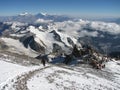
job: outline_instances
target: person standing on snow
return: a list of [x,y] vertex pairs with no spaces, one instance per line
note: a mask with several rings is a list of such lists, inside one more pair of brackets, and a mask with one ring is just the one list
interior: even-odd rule
[[44,58],[42,58],[41,62],[45,68],[45,66],[46,62]]
[[49,62],[48,55],[42,55],[41,58],[41,62],[43,65],[44,67],[47,61],[48,62]]

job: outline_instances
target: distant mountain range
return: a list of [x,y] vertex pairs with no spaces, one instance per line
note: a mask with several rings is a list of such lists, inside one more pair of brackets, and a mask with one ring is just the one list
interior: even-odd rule
[[10,21],[16,21],[26,23],[33,23],[38,19],[40,18],[45,19],[49,19],[55,21],[60,21],[58,22],[69,20],[73,18],[63,15],[52,15],[41,13],[39,13],[35,15],[30,14],[26,12],[27,13],[23,13],[15,16],[4,16],[2,17],[1,15],[0,20],[1,22]]
[[1,20],[0,27],[0,33],[1,35],[0,42],[2,42],[0,45],[1,49],[5,49],[4,48],[10,51],[24,54],[28,55],[29,54],[35,56],[39,55],[39,53],[51,53],[49,52],[59,53],[63,52],[66,53],[70,53],[72,48],[76,43],[80,48],[82,44],[87,44],[91,46],[101,53],[107,54],[120,51],[120,41],[119,43],[120,37],[120,30],[119,19],[114,22],[118,22],[116,23],[112,22],[94,21],[90,21],[86,20],[78,19],[73,18],[62,15],[50,15],[42,13],[36,14],[37,15],[32,15],[28,13],[22,13],[22,14],[15,16],[4,17],[0,17],[0,22]]

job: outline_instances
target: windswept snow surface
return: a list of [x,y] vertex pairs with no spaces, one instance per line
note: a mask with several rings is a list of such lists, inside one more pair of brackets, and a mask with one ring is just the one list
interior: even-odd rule
[[[14,56],[15,55],[10,56],[12,55],[3,54],[5,53],[0,53],[0,90],[27,90],[26,83],[30,76],[31,77],[33,73],[34,76],[34,73],[44,68],[42,64],[40,64],[40,61],[37,61],[33,59],[36,64],[34,62],[34,66],[33,64],[30,60],[30,59],[25,61],[28,63],[29,64],[25,66],[24,62],[25,62],[23,59],[22,61],[23,57],[19,58],[21,57],[18,57],[14,58],[14,59],[18,59],[21,60],[19,64],[18,65],[17,61],[14,61],[13,58]],[[46,65],[46,67],[49,67],[49,65]]]
[[[4,59],[0,58],[0,90],[17,90],[13,88],[14,83],[17,77],[18,77],[25,74],[26,73],[30,71],[31,71],[35,70],[39,68],[39,66],[31,67],[33,66],[29,67],[21,66],[19,65],[4,61]],[[6,60],[9,61],[11,60]]]
[[6,60],[5,58],[0,57],[0,90],[120,90],[120,69],[119,71],[120,65],[120,61],[110,61],[106,63],[106,68],[101,70],[97,70],[92,68],[88,65],[81,64],[76,66],[68,66],[57,64],[59,65],[54,65],[48,64],[44,67],[40,63],[39,67],[38,65],[30,66],[23,66],[19,65],[16,63],[11,63],[11,59]]
[[[22,73],[32,69],[33,68],[29,67],[22,66],[8,62],[2,61],[0,59],[0,85],[2,85],[2,83],[10,78],[14,77],[21,74]],[[35,67],[34,66],[34,68],[35,68]]]
[[[106,69],[102,70],[103,71],[98,71],[90,68],[74,67],[73,68],[75,69],[69,68],[70,69],[63,67],[65,68],[58,67],[54,67],[48,68],[42,71],[41,71],[35,75],[27,82],[29,90],[120,90],[119,82],[120,80],[120,74],[119,70],[120,66],[116,64],[118,63],[116,62],[110,61],[112,62],[107,63],[107,65]],[[110,76],[106,76],[107,73]],[[114,67],[115,65],[116,67],[116,68]],[[110,78],[105,78],[108,77]]]

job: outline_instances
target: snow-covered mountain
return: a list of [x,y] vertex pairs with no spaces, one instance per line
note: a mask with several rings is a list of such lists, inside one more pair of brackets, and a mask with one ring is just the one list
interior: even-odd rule
[[29,23],[33,24],[37,19],[46,19],[44,20],[48,19],[46,20],[60,21],[64,21],[68,20],[73,19],[73,18],[63,15],[51,15],[43,13],[39,13],[35,15],[25,12],[26,13],[22,13],[18,15],[14,16],[0,16],[0,22],[3,22],[7,21],[8,22],[12,21],[16,21],[24,23]]
[[[82,45],[80,44],[88,44],[92,46],[97,50],[102,53],[106,54],[113,52],[120,51],[120,42],[118,42],[120,39],[120,25],[115,23],[111,23],[99,21],[90,21],[79,19],[81,20],[74,20],[68,19],[70,20],[60,22],[56,21],[56,23],[53,18],[49,19],[39,18],[33,24],[20,22],[16,21],[6,22],[2,22],[0,25],[0,29],[1,37],[2,35],[1,41],[5,42],[5,44],[9,47],[14,47],[15,51],[20,51],[16,49],[21,42],[21,44],[25,49],[29,49],[34,51],[32,52],[41,53],[45,53],[56,52],[60,53],[61,52],[70,53],[74,45],[77,44],[80,46]],[[38,14],[38,16],[45,16],[42,14]],[[19,43],[17,45],[10,42]],[[28,55],[28,52],[24,53]]]

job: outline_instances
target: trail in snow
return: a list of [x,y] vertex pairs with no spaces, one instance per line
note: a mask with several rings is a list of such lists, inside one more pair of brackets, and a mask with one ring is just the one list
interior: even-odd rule
[[11,83],[12,81],[12,84],[8,85],[10,84],[7,83],[0,88],[3,90],[7,90],[9,88],[13,88],[15,90],[29,90],[27,86],[27,81],[38,72],[47,68],[52,67],[50,66],[46,66],[45,68],[41,68],[41,67],[37,69],[26,72],[23,74],[17,76],[9,81]]
[[[119,83],[120,85],[120,69],[119,71],[120,66],[120,62],[118,61],[110,61],[107,63],[106,64],[106,68],[101,70],[92,69],[89,65],[81,64],[80,64],[76,66],[68,66],[57,64],[59,65],[45,64],[48,66],[44,67],[42,66],[44,65],[38,64],[34,65],[34,66],[31,64],[33,66],[23,66],[19,65],[16,63],[12,63],[12,61],[13,60],[9,59],[8,60],[2,57],[1,59],[0,57],[0,71],[1,69],[0,78],[0,90],[84,90],[119,90],[120,88]],[[25,62],[20,62],[23,63]],[[28,62],[30,63],[32,62]]]
[[[41,72],[37,73],[29,80],[28,79],[27,85],[29,89],[30,90],[118,90],[120,89],[119,84],[119,83],[106,79],[101,76],[102,77],[97,76],[97,74],[94,74],[91,72],[86,70],[82,71],[81,68],[77,68],[81,70],[78,71],[77,69],[77,72],[71,69],[58,67],[54,66],[55,67],[52,67],[45,69]],[[106,74],[105,72],[102,74]],[[99,71],[98,74],[100,73]],[[96,70],[95,72],[97,72]]]
[[[25,74],[30,71],[33,71],[40,68],[40,69],[44,66],[40,64],[40,61],[34,60],[30,61],[32,60],[25,60],[25,58],[21,57],[16,57],[16,58],[13,56],[7,55],[0,52],[0,90],[14,90],[14,88],[10,86],[14,85],[14,82],[17,80],[15,79],[20,77],[18,76],[21,76]],[[34,63],[35,61],[34,65],[35,64],[33,67],[33,61]]]

